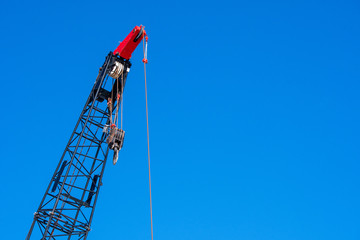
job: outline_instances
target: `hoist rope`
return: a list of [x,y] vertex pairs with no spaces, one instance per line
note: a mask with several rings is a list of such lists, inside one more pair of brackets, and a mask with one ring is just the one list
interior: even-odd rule
[[[107,105],[108,103],[109,113],[109,122],[110,126],[113,124],[112,119],[112,110],[113,104],[112,106],[113,102],[112,104],[113,98],[113,89],[111,92],[111,96],[112,97],[108,98],[108,102]],[[112,84],[114,84],[113,82],[112,80]]]
[[120,129],[123,129],[123,100],[124,102],[123,98],[124,88],[124,83],[123,74],[122,72],[121,79],[121,101],[120,99],[121,103],[121,113],[120,118],[121,116],[121,122]]
[[[114,80],[116,81],[116,104],[117,102],[116,106],[116,110],[115,113],[114,122],[116,125],[117,127],[118,125],[118,120],[119,104],[120,104],[119,101],[119,79]],[[115,101],[114,102],[115,104]]]
[[146,108],[146,112],[147,132],[147,137],[148,157],[148,162],[149,182],[149,187],[150,203],[150,207],[151,227],[151,240],[153,240],[153,227],[152,208],[152,204],[151,185],[151,180],[150,161],[150,155],[149,136],[149,128],[148,113],[148,109],[147,90],[146,72],[147,54],[147,41],[146,44],[146,49],[145,46],[145,33],[144,35],[143,44],[144,60],[143,58],[144,66],[144,70],[145,90],[145,96]]

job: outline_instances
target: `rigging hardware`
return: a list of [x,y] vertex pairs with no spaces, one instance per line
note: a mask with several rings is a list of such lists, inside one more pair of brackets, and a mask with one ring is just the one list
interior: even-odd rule
[[[118,157],[118,152],[123,145],[125,131],[118,127],[119,111],[125,84],[131,65],[130,61],[131,55],[146,34],[143,26],[136,26],[114,51],[108,54],[103,65],[100,70],[92,89],[73,131],[37,210],[26,239],[29,240],[32,236],[36,239],[86,239],[90,230],[93,217],[108,155],[109,149],[114,150],[114,159]],[[35,224],[39,226],[38,231],[34,231]],[[122,119],[122,110],[120,118]]]

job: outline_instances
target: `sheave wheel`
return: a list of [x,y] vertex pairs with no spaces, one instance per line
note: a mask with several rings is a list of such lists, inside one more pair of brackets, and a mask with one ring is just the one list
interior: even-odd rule
[[139,40],[139,39],[143,34],[144,27],[142,26],[139,33],[138,34],[133,41],[136,42]]

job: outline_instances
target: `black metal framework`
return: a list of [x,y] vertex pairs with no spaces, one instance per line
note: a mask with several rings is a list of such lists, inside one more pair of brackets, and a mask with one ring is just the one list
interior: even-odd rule
[[[73,132],[39,206],[34,216],[33,222],[25,240],[29,240],[32,235],[37,239],[86,239],[89,232],[100,188],[109,150],[106,140],[109,133],[108,127],[110,115],[106,99],[113,98],[112,105],[116,101],[115,97],[118,90],[122,90],[129,70],[131,66],[130,62],[110,52],[106,58],[105,62],[99,71],[99,74],[78,120]],[[112,69],[114,69],[116,61],[121,63],[124,67],[121,79],[115,79],[109,76]],[[33,231],[36,224],[38,227],[39,231]],[[115,103],[120,105],[121,100]],[[122,91],[118,92],[122,95]]]

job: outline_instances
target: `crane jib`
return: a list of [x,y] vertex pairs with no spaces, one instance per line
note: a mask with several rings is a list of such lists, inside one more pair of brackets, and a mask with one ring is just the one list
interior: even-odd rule
[[[104,63],[101,68],[91,91],[63,153],[37,210],[34,215],[33,221],[27,236],[26,240],[33,236],[36,239],[86,239],[89,233],[96,205],[105,167],[110,149],[114,152],[112,162],[116,163],[119,151],[123,144],[125,131],[121,129],[122,123],[122,97],[126,81],[131,65],[129,60],[133,52],[146,34],[143,26],[136,26],[120,45],[115,50],[107,55]],[[33,230],[38,225],[38,231]]]

